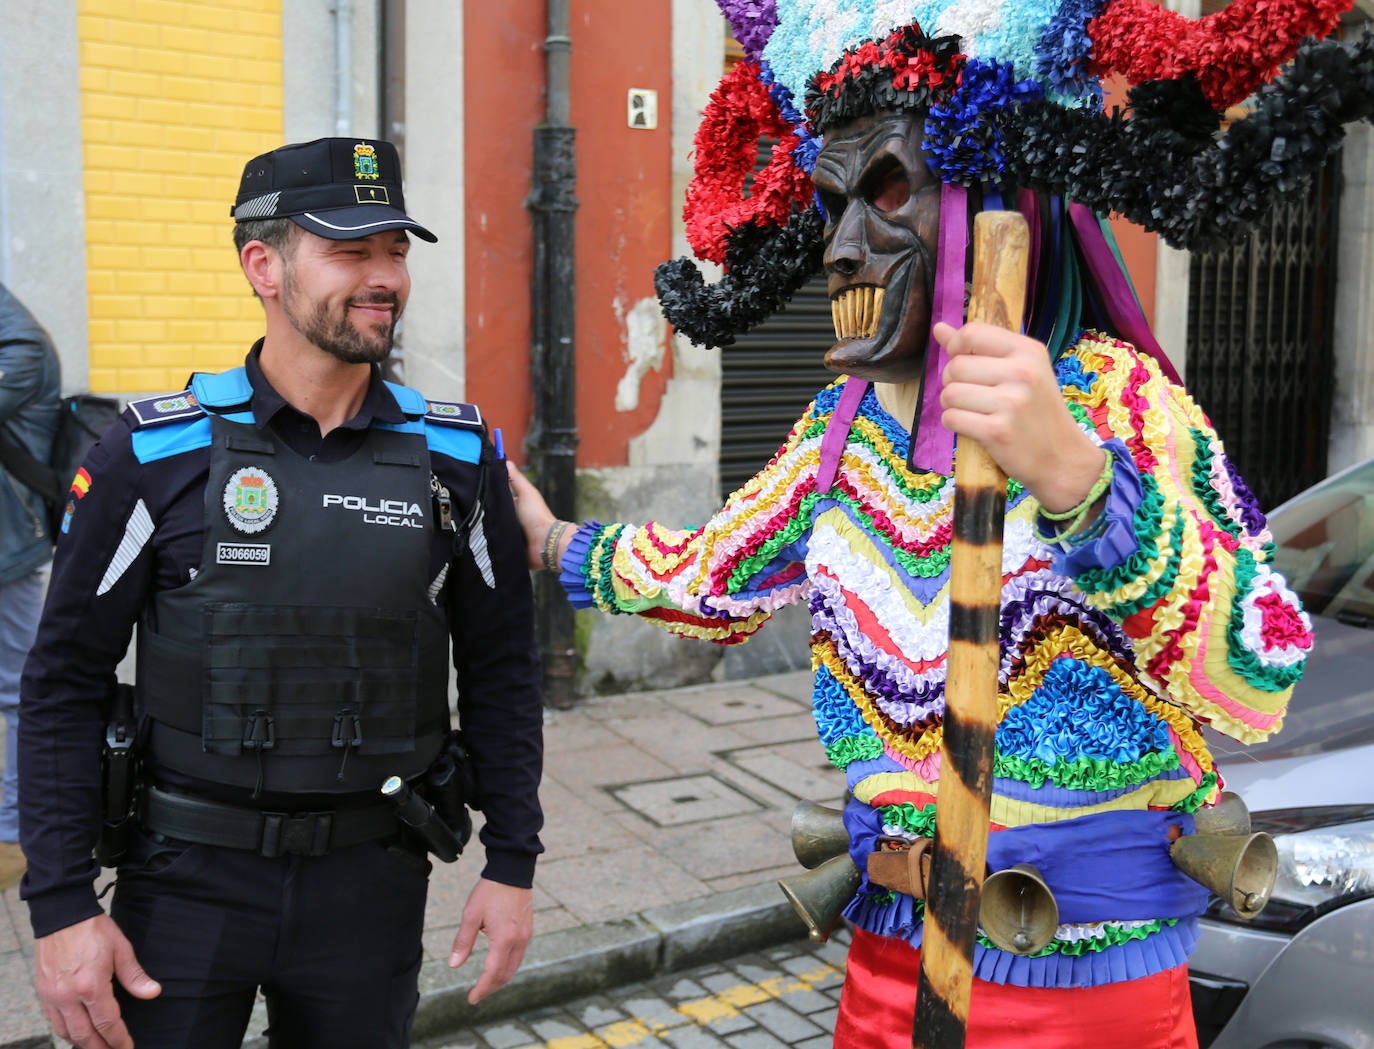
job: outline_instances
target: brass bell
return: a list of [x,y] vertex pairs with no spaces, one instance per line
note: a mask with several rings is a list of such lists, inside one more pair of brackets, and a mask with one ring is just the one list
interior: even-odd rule
[[861,881],[861,874],[846,851],[814,868],[796,876],[779,880],[778,884],[808,928],[808,936],[813,942],[822,943],[827,941],[843,910],[856,893]]
[[1059,912],[1054,896],[1035,866],[1023,863],[987,876],[983,886],[979,912],[979,921],[986,936],[1001,949],[1017,955],[1031,955],[1040,951],[1052,941],[1059,924]]
[[803,799],[796,805],[791,822],[791,840],[796,858],[805,868],[814,869],[829,859],[848,851],[849,837],[843,821],[843,811]]
[[1222,793],[1215,804],[1201,808],[1193,815],[1197,834],[1236,834],[1247,835],[1251,833],[1251,822],[1248,808],[1238,794],[1229,791]]
[[1251,834],[1195,834],[1182,836],[1170,846],[1170,856],[1176,866],[1191,878],[1210,889],[1244,918],[1254,918],[1268,903],[1277,876],[1278,860],[1277,848],[1269,834],[1258,832]]

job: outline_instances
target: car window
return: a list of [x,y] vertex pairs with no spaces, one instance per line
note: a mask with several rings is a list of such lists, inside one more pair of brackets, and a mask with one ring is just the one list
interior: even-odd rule
[[1269,526],[1277,547],[1275,565],[1300,597],[1309,612],[1336,617],[1359,625],[1374,626],[1374,460],[1370,460],[1314,486],[1280,506],[1269,517]]

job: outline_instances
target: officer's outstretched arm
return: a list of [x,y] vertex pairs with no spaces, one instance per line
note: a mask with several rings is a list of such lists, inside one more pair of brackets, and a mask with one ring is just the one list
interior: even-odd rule
[[108,916],[101,914],[34,940],[35,979],[42,1009],[57,1036],[83,1049],[131,1049],[133,1043],[113,996],[112,975],[135,998],[150,999],[161,993],[161,986],[140,967],[128,940]]
[[449,961],[451,967],[461,966],[471,954],[479,931],[486,933],[489,944],[481,975],[469,994],[468,1001],[473,1004],[507,984],[521,963],[533,931],[532,890],[506,885],[483,878],[478,881],[466,903]]

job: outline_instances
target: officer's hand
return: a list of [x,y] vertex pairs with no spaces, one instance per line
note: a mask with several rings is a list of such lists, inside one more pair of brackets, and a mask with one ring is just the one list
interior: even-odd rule
[[506,984],[514,974],[522,961],[533,930],[532,891],[480,878],[464,908],[449,961],[451,968],[461,966],[471,955],[479,930],[487,935],[489,946],[480,977],[468,996],[469,1003],[474,1004]]
[[[550,528],[557,520],[538,490],[510,460],[506,460],[506,464],[517,515],[525,537],[528,567],[534,571],[544,567],[542,561],[542,549]],[[571,536],[564,538],[564,550]]]
[[1047,511],[1060,512],[1076,505],[1089,492],[1104,467],[1104,453],[1081,429],[1066,406],[1045,346],[1032,338],[981,322],[970,322],[957,330],[943,322],[935,325],[933,334],[950,354],[941,398],[943,423],[949,430],[978,440],[1006,474],[1022,483]]
[[102,914],[35,940],[34,955],[35,978],[41,1006],[56,1035],[84,1049],[130,1049],[134,1044],[122,1019],[113,993],[112,974],[127,991],[136,998],[151,999],[161,993],[161,986],[144,972],[136,960],[131,944],[109,917]]

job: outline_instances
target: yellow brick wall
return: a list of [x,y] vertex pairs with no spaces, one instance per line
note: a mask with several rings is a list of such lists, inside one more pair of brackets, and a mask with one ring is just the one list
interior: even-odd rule
[[150,392],[181,388],[192,370],[216,370],[237,364],[263,329],[261,310],[242,275],[233,248],[229,211],[245,161],[282,143],[281,0],[78,0],[91,388],[103,392]]

